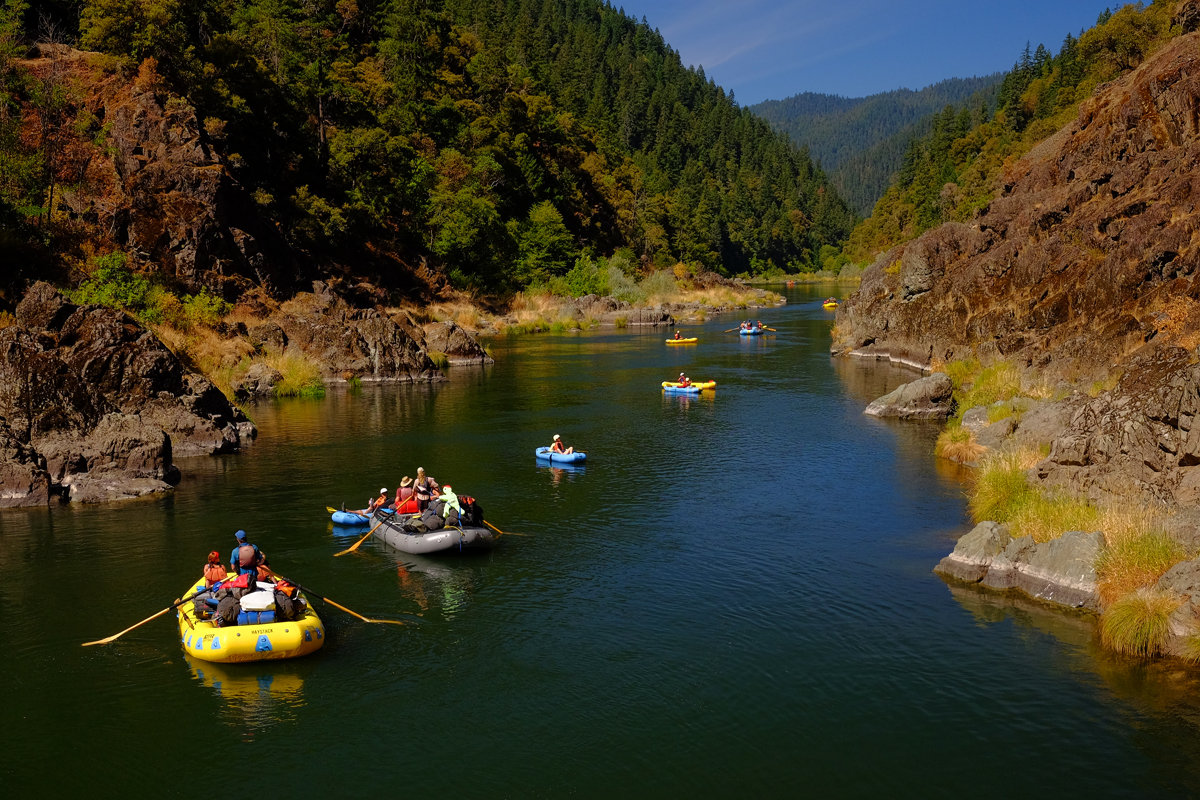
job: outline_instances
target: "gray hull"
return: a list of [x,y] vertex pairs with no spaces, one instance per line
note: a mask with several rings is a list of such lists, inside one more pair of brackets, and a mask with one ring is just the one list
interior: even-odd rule
[[[473,527],[449,528],[423,533],[408,533],[398,524],[389,520],[381,523],[374,531],[374,536],[378,537],[391,546],[406,553],[423,554],[454,550],[479,549],[491,547],[494,541],[494,536],[488,528]],[[402,523],[405,517],[397,522]]]

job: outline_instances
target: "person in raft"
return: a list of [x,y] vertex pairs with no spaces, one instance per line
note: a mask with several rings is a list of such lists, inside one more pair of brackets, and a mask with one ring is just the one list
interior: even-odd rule
[[415,513],[417,510],[417,502],[414,498],[413,479],[406,475],[401,481],[393,507],[399,513]]
[[423,467],[418,467],[417,473],[417,477],[414,483],[414,493],[417,501],[418,511],[423,512],[428,506],[433,496],[436,496],[437,492],[440,488],[434,479],[426,476]]
[[678,340],[682,339],[681,332],[677,331],[676,331],[674,335],[674,340]]
[[759,330],[763,329],[763,324],[761,320],[758,320],[756,326]]
[[691,385],[691,381],[685,374],[681,372],[679,376],[678,383],[680,387],[687,387]]
[[244,530],[240,530],[234,535],[239,545],[232,550],[230,561],[231,571],[235,572],[240,575],[269,566],[268,560],[256,545],[247,542],[247,536]]
[[222,564],[218,551],[213,551],[209,554],[207,562],[203,568],[204,583],[206,588],[210,588],[215,584],[224,580],[227,574],[226,570]]
[[566,447],[562,441],[560,435],[554,433],[553,442],[550,449],[552,453],[565,454],[573,454],[574,451],[573,447]]

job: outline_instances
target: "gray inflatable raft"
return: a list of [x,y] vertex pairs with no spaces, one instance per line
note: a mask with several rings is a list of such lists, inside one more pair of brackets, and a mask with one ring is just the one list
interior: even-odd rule
[[439,530],[420,533],[412,533],[403,529],[403,523],[413,516],[407,514],[382,520],[377,515],[374,522],[379,522],[372,535],[380,538],[392,547],[407,553],[423,554],[454,550],[481,549],[490,547],[494,542],[494,536],[490,528],[467,526],[461,528],[447,527]]

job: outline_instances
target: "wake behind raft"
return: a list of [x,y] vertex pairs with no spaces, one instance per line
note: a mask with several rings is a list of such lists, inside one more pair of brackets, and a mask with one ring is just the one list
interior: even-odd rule
[[375,512],[372,524],[376,525],[372,533],[389,545],[406,553],[424,554],[448,551],[489,548],[494,542],[493,532],[484,526],[482,509],[471,497],[457,496],[459,508],[439,498],[431,501],[429,507],[421,514],[399,514],[390,509],[381,509]]

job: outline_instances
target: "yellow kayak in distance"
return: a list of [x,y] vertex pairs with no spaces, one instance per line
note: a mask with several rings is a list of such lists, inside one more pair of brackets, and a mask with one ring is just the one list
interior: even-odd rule
[[671,339],[666,340],[666,344],[671,345],[693,344],[698,342],[698,337],[691,337],[693,338]]
[[[229,663],[284,659],[304,656],[321,648],[324,643],[325,630],[322,621],[310,603],[302,618],[296,620],[218,627],[212,621],[196,619],[194,603],[190,600],[178,607],[178,620],[182,645],[189,656],[207,661]],[[189,587],[184,597],[205,589],[202,580]],[[236,577],[230,572],[229,578]]]
[[837,301],[825,301],[822,306],[827,309],[835,309],[839,305]]
[[716,381],[700,382],[694,382],[685,387],[681,386],[678,382],[671,382],[665,381],[661,384],[663,389],[670,389],[688,391],[697,391],[715,389]]

